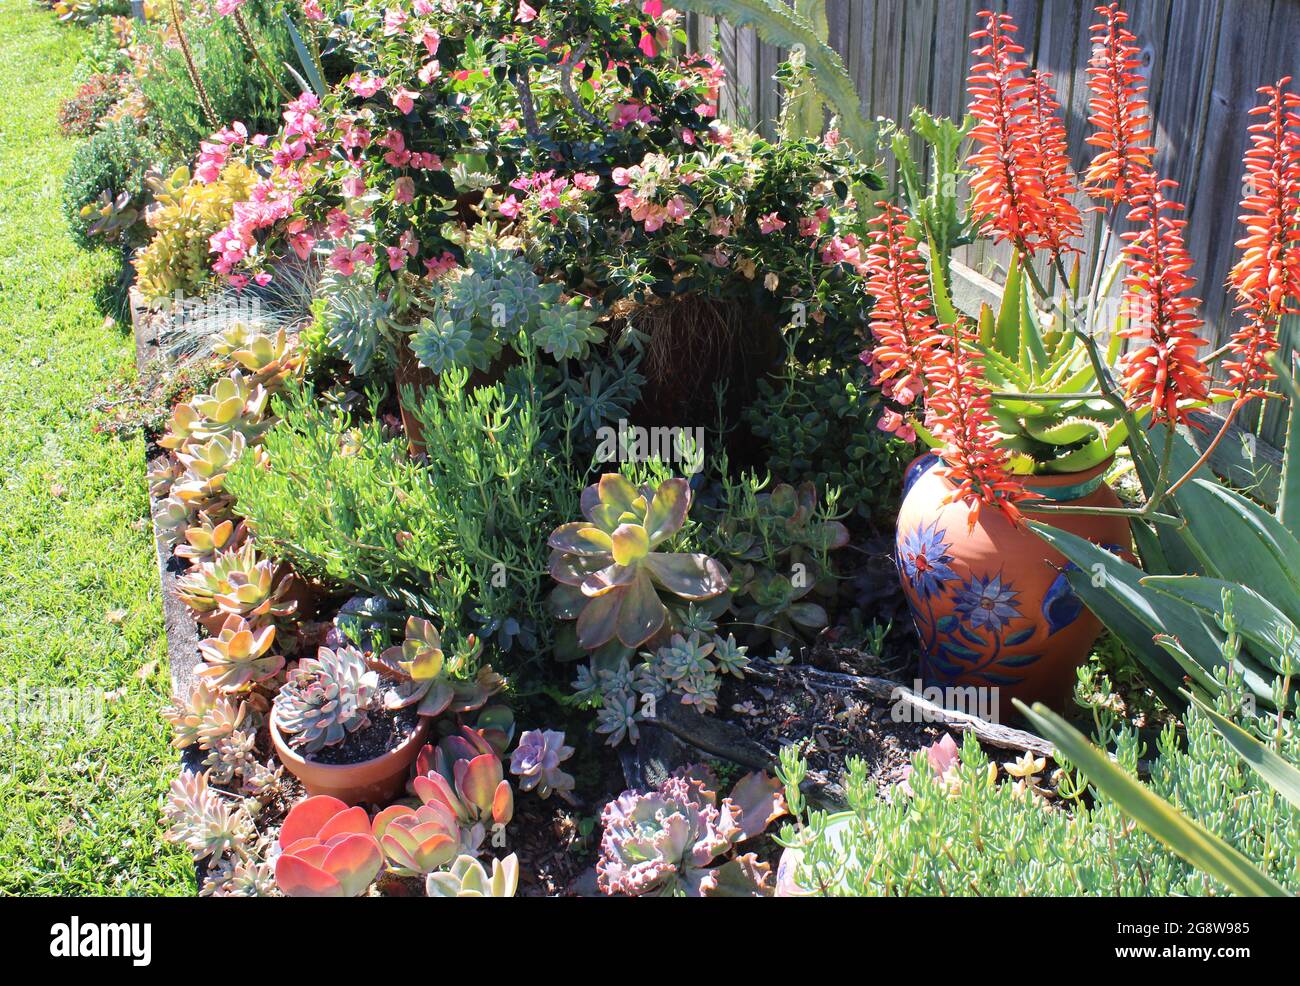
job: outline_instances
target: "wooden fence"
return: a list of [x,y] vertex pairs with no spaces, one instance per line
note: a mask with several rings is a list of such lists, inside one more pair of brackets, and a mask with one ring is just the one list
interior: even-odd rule
[[[1300,0],[1126,0],[1130,27],[1140,40],[1156,133],[1159,171],[1180,183],[1190,252],[1195,260],[1207,337],[1217,346],[1234,332],[1233,301],[1222,285],[1233,262],[1248,111],[1257,102],[1256,88],[1290,74],[1300,78]],[[826,0],[831,45],[840,53],[860,95],[865,114],[905,121],[914,105],[957,119],[963,114],[971,32],[985,6],[1013,14],[1029,63],[1051,74],[1062,105],[1076,169],[1089,160],[1086,75],[1095,0]],[[780,95],[772,76],[786,52],[758,42],[753,32],[700,18],[689,24],[693,47],[718,47],[730,77],[722,113],[738,122],[768,130],[780,111]],[[990,276],[1006,264],[1007,252],[980,244],[967,249],[961,260]],[[1280,407],[1271,406],[1255,427],[1267,443],[1281,445]],[[1103,219],[1094,215],[1087,221],[1085,270],[1097,263]],[[1288,348],[1300,340],[1294,318],[1282,330]],[[1109,258],[1120,246],[1114,236]]]

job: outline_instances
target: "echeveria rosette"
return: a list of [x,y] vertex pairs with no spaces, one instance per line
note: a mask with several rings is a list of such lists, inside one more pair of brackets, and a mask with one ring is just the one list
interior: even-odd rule
[[562,525],[550,534],[550,574],[560,584],[555,597],[557,615],[565,619],[577,618],[577,641],[586,650],[596,650],[617,637],[622,645],[634,649],[662,631],[669,613],[658,593],[660,588],[686,601],[712,599],[727,590],[729,583],[725,568],[706,554],[654,551],[680,530],[689,510],[691,495],[686,479],[667,479],[651,494],[648,488],[639,490],[620,474],[610,473],[582,492],[581,503],[586,520]]
[[713,865],[743,841],[759,835],[771,820],[787,811],[778,782],[762,773],[751,773],[738,782],[731,796],[718,803],[713,777],[701,767],[680,769],[651,792],[625,791],[602,811],[602,855],[597,867],[599,888],[606,894],[669,896],[742,895],[771,893],[769,868],[750,857],[743,857],[719,866]]
[[492,859],[490,875],[481,862],[469,855],[460,855],[445,872],[430,873],[426,880],[426,894],[430,897],[513,897],[517,889],[519,874],[518,857],[513,853],[503,859]]
[[410,616],[405,627],[405,639],[402,645],[389,648],[371,658],[369,663],[385,680],[384,703],[387,709],[398,709],[418,704],[417,711],[420,715],[434,717],[449,711],[468,712],[479,708],[504,685],[504,680],[488,666],[480,668],[473,679],[456,679],[452,674],[476,661],[482,649],[481,644],[472,634],[468,637],[463,648],[450,658],[445,655],[439,633],[430,621]]
[[519,778],[520,791],[536,790],[540,798],[547,799],[553,792],[570,803],[573,799],[569,793],[574,787],[574,777],[560,768],[559,764],[572,756],[574,748],[564,744],[565,732],[552,730],[528,730],[523,733],[517,747],[511,757],[510,772]]

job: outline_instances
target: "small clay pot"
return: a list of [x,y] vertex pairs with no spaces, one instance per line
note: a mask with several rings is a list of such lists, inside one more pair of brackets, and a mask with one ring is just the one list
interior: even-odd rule
[[365,803],[385,804],[396,798],[404,788],[410,768],[427,738],[429,719],[421,716],[414,731],[402,744],[379,757],[353,764],[324,764],[307,760],[289,746],[278,728],[274,710],[269,718],[271,737],[276,754],[287,769],[303,783],[309,795],[330,795],[350,805]]
[[[400,415],[411,454],[416,457],[424,454],[423,428],[414,410],[414,405],[419,403],[425,393],[437,385],[438,375],[419,363],[405,335],[399,338],[395,377]],[[467,384],[470,388],[490,385],[501,379],[506,369],[519,362],[519,357],[512,348],[506,347],[485,371],[474,370],[469,376]],[[401,395],[408,385],[412,389],[413,405],[409,407]]]
[[[1016,527],[996,508],[983,506],[973,527],[968,524],[971,509],[962,501],[945,502],[954,489],[933,455],[915,461],[905,473],[905,493],[897,521],[896,557],[901,579],[922,645],[921,672],[927,686],[992,688],[993,709],[1004,719],[1013,715],[1012,697],[1028,703],[1040,701],[1059,710],[1067,709],[1078,666],[1085,660],[1102,626],[1076,595],[1066,577],[1067,560],[1027,527]],[[1109,461],[1081,473],[1024,477],[1025,486],[1051,502],[1103,507],[1120,506],[1120,501],[1103,480]],[[1021,503],[1025,518],[1042,522],[1090,540],[1130,560],[1131,535],[1126,518],[1106,515],[1035,513],[1030,504]]]

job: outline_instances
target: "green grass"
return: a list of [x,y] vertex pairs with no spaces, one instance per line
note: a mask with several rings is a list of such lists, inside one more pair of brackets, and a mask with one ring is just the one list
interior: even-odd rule
[[[59,205],[61,182],[76,143],[59,135],[54,121],[59,101],[68,91],[84,33],[58,25],[50,12],[35,10],[29,0],[0,0],[0,712],[0,894],[148,894],[193,892],[193,872],[185,855],[162,841],[158,805],[178,764],[159,713],[168,690],[167,661],[144,480],[142,441],[122,442],[94,433],[90,404],[134,358],[129,330],[107,321],[96,300],[109,294],[116,270],[112,255],[78,253],[64,231]],[[100,724],[44,714],[50,700],[76,694],[90,713],[102,698]]]

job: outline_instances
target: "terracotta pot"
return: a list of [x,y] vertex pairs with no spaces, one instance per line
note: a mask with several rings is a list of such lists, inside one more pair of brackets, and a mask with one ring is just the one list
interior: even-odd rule
[[[929,453],[908,467],[897,527],[896,560],[922,648],[921,672],[927,686],[993,688],[987,707],[1004,719],[1014,714],[1011,698],[1043,702],[1059,710],[1068,707],[1077,671],[1100,632],[1102,625],[1075,594],[1064,573],[1069,563],[1029,529],[1015,527],[998,509],[982,508],[973,528],[968,527],[970,508],[960,501],[944,503],[955,487],[934,468],[939,458]],[[1110,461],[1083,473],[1025,477],[1025,484],[1049,501],[1094,506],[1118,506],[1120,502],[1103,478]],[[1129,526],[1124,517],[1073,514],[1044,514],[1022,507],[1027,519],[1040,520],[1118,552],[1131,561]]]
[[[409,344],[409,340],[404,335],[399,338],[395,376],[400,414],[412,456],[424,455],[423,428],[412,408],[427,390],[436,386],[439,376],[419,363]],[[519,362],[519,357],[511,347],[505,347],[500,356],[489,365],[486,371],[475,370],[469,375],[468,387],[488,386],[500,380],[506,369]],[[402,398],[403,389],[408,385],[413,388],[414,404],[410,408]]]
[[287,769],[303,783],[310,795],[330,795],[350,805],[365,803],[385,804],[398,796],[404,788],[410,768],[427,738],[429,719],[421,717],[414,731],[401,745],[378,757],[354,764],[325,764],[309,761],[289,747],[278,728],[274,711],[269,718],[271,737],[276,754]]

